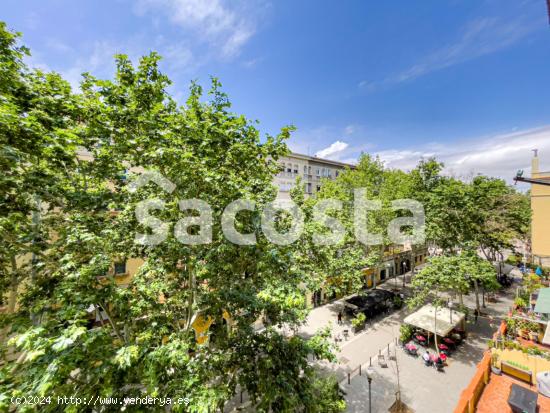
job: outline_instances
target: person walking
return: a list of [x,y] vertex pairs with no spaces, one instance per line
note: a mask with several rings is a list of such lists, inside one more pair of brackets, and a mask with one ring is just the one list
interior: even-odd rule
[[342,323],[342,311],[339,311],[337,318],[338,322],[338,325],[341,325]]
[[478,309],[476,308],[474,311],[474,323],[477,324],[479,313]]

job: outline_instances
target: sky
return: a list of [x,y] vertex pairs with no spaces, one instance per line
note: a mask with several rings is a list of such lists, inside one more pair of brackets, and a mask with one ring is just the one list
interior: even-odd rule
[[420,158],[433,156],[445,163],[447,173],[465,177],[480,173],[511,179],[518,169],[530,170],[531,149],[539,149],[542,169],[550,170],[550,28],[545,0],[415,0],[376,1],[272,0],[105,0],[85,1],[63,0],[3,0],[0,17],[10,28],[23,33],[23,42],[32,49],[29,65],[59,72],[76,87],[84,70],[103,78],[113,77],[115,53],[124,53],[137,62],[140,56],[155,50],[164,57],[160,67],[174,81],[169,91],[183,104],[192,79],[207,87],[211,75],[219,78],[233,105],[232,110],[258,122],[262,134],[276,134],[285,124],[297,127],[288,143],[292,151],[352,163],[364,152],[379,156],[390,168],[412,169]]

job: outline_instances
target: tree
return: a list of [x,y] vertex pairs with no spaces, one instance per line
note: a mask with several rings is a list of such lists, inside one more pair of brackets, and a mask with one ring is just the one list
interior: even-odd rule
[[502,180],[483,176],[476,176],[470,185],[472,202],[476,206],[474,218],[475,231],[474,239],[487,259],[493,261],[501,258],[500,250],[505,249],[514,249],[513,242],[516,240],[525,239],[529,231],[531,211],[529,198],[524,194],[517,192]]
[[[411,309],[430,301],[437,309],[444,304],[444,295],[448,293],[458,294],[461,306],[463,304],[463,296],[473,290],[476,295],[476,308],[480,312],[479,295],[479,285],[483,286],[488,291],[497,288],[498,284],[495,277],[496,272],[492,264],[477,255],[474,249],[470,249],[457,254],[451,254],[431,257],[428,263],[414,278],[412,284],[415,294],[407,303]],[[433,322],[437,325],[437,313]]]
[[[241,388],[248,392],[257,411],[320,412],[320,406],[330,405],[333,412],[343,408],[338,391],[320,391],[328,385],[307,361],[308,355],[333,359],[326,331],[310,339],[283,336],[277,327],[285,324],[297,327],[305,317],[306,307],[301,281],[308,273],[295,257],[296,244],[275,245],[260,233],[260,209],[275,198],[272,176],[277,172],[277,159],[287,151],[284,141],[292,130],[284,127],[279,135],[261,140],[257,129],[244,117],[229,112],[230,103],[214,78],[209,101],[203,102],[202,88],[193,83],[186,105],[179,108],[166,91],[170,80],[158,70],[158,56],[154,53],[141,59],[137,68],[123,55],[117,57],[117,71],[114,80],[99,80],[86,73],[78,96],[73,97],[67,84],[56,75],[41,75],[60,86],[54,93],[35,98],[43,101],[47,115],[65,120],[54,135],[42,130],[37,136],[49,140],[43,147],[48,161],[58,152],[74,162],[57,185],[60,199],[53,203],[51,232],[55,232],[41,252],[34,278],[18,295],[19,305],[10,321],[12,343],[22,355],[17,362],[8,362],[0,372],[0,406],[4,409],[12,395],[59,396],[76,394],[84,398],[150,395],[189,398],[189,406],[173,406],[174,411],[204,412],[220,407]],[[173,224],[196,213],[180,210],[179,200],[200,198],[211,206],[213,226],[209,244],[183,245],[176,236],[202,236],[207,227],[193,225],[175,234]],[[258,241],[253,245],[235,245],[224,238],[220,225],[221,214],[229,202],[239,198],[251,199],[258,207],[237,217],[237,230],[254,234]],[[138,220],[135,210],[153,197],[164,204],[152,214],[167,224],[166,239],[159,245],[135,243],[136,232],[152,235],[147,221]],[[142,259],[144,263],[126,289],[118,286],[112,272],[112,262],[131,258]],[[152,183],[130,191],[144,167],[163,176],[174,184],[171,194]],[[198,345],[193,327],[198,320],[211,320],[208,345]],[[17,50],[4,33],[9,45],[2,50],[2,60],[15,53],[15,72],[24,77],[24,69],[17,62]],[[93,156],[75,162],[75,140]],[[251,324],[263,316],[267,321],[264,331],[255,331]],[[77,98],[79,109],[65,114],[63,108]],[[90,315],[97,314],[100,324],[90,328]],[[27,157],[30,166],[40,165],[39,156]],[[41,406],[41,411],[58,411],[59,405]],[[20,236],[20,228],[5,228],[10,235]],[[229,315],[231,327],[223,327],[224,313]],[[2,76],[2,85],[18,78]],[[14,170],[27,164],[14,162]],[[28,318],[31,314],[39,315],[32,323]],[[75,410],[87,410],[82,406],[70,406]]]
[[496,281],[496,271],[493,265],[488,261],[480,257],[477,253],[477,251],[472,248],[463,251],[459,256],[460,262],[460,271],[457,275],[465,280],[470,282],[470,285],[473,284],[476,301],[476,308],[479,313],[481,313],[479,298],[480,286],[483,290],[483,294],[486,291],[494,291],[500,288],[500,284]]
[[513,241],[525,238],[529,231],[530,213],[529,198],[513,189],[502,180],[479,175],[468,181],[440,175],[443,166],[434,159],[422,161],[411,173],[413,184],[414,197],[424,203],[426,209],[427,239],[445,252],[456,252],[475,244],[483,253],[488,260],[494,260],[502,249],[513,248]]
[[[386,169],[380,160],[367,154],[362,154],[356,167],[345,171],[333,180],[324,180],[321,187],[321,191],[313,198],[308,199],[305,204],[312,208],[319,203],[330,199],[339,200],[342,204],[342,211],[333,211],[331,216],[338,219],[342,224],[345,231],[345,235],[339,245],[328,249],[325,256],[329,256],[324,267],[321,279],[325,279],[332,274],[338,275],[333,287],[339,291],[348,293],[362,288],[365,283],[365,276],[361,270],[365,267],[376,267],[382,264],[387,249],[393,244],[387,232],[388,224],[396,218],[408,213],[393,208],[392,201],[399,199],[409,198],[412,191],[411,182],[407,173],[399,170]],[[381,242],[376,245],[365,245],[358,240],[355,230],[354,212],[353,207],[357,189],[364,189],[365,199],[372,201],[379,201],[381,208],[375,211],[369,211],[366,223],[367,230],[372,234],[381,234]]]
[[73,133],[77,126],[78,98],[72,94],[69,84],[58,75],[37,70],[28,70],[22,59],[30,53],[26,47],[17,45],[19,34],[10,32],[4,23],[0,22],[0,128],[0,165],[2,169],[0,180],[0,216],[0,285],[3,291],[10,291],[7,295],[0,295],[0,306],[7,300],[7,312],[14,313],[19,287],[29,277],[34,278],[43,252],[47,247],[48,232],[51,225],[52,210],[60,204],[61,192],[67,178],[67,173],[76,165],[76,147],[79,138]]

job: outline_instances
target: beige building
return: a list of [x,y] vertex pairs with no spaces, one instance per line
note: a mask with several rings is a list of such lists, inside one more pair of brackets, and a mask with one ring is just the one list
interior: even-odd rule
[[[536,183],[532,183],[531,188],[531,206],[532,212],[531,233],[531,249],[534,263],[539,265],[550,266],[550,185],[542,185]],[[532,179],[548,181],[550,183],[550,170],[545,172],[540,170],[539,163],[539,157],[535,150],[535,155],[532,160]]]
[[278,199],[290,199],[290,189],[295,185],[296,177],[300,176],[304,185],[304,190],[307,195],[311,195],[319,191],[322,178],[334,179],[347,168],[354,168],[354,165],[344,163],[296,153],[292,153],[285,157],[278,159],[282,169],[275,178],[273,183],[279,188]]

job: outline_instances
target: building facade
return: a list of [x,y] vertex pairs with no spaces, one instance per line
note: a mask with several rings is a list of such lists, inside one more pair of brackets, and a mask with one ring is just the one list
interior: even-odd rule
[[296,178],[300,176],[304,185],[304,192],[308,195],[314,194],[320,190],[322,179],[334,179],[347,168],[353,169],[354,165],[344,163],[296,153],[292,153],[279,159],[281,170],[274,179],[274,183],[278,189],[278,199],[290,199],[290,191],[296,182]]
[[[550,266],[550,185],[531,184],[531,207],[532,211],[531,232],[531,250],[534,263],[543,266]],[[535,154],[532,160],[532,166],[531,177],[534,179],[550,180],[550,171],[545,172],[540,170],[538,153],[535,150]]]

